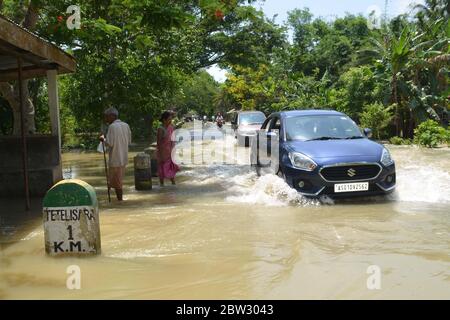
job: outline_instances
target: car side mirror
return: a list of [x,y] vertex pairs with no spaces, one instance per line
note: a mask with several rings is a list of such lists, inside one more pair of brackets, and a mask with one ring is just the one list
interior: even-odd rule
[[369,128],[365,128],[363,131],[366,137],[371,138],[372,138],[373,134],[371,129]]

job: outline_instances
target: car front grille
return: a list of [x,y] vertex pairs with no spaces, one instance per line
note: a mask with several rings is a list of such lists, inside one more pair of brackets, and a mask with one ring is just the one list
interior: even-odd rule
[[381,166],[374,164],[352,164],[354,165],[331,166],[322,168],[320,172],[321,175],[325,180],[334,182],[343,181],[368,180],[372,179],[378,176],[381,170]]

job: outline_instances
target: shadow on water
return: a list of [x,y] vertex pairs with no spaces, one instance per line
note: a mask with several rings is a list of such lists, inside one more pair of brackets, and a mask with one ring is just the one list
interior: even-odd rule
[[18,198],[0,198],[0,251],[7,247],[7,246],[19,241],[38,226],[41,222],[42,214],[42,198],[31,198],[30,203],[31,207],[29,212],[25,210],[24,198],[16,197]]

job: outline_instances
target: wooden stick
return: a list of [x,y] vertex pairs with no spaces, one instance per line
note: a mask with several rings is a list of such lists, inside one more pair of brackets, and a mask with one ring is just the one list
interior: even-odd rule
[[108,198],[109,204],[111,201],[110,189],[109,182],[108,169],[106,157],[105,145],[104,141],[102,141],[102,145],[104,158],[105,171],[107,187]]

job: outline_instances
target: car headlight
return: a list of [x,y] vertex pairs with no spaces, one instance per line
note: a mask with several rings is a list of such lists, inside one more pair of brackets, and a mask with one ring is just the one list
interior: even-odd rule
[[380,161],[386,167],[391,165],[395,162],[394,161],[391,156],[389,151],[385,148],[384,147]]
[[301,153],[294,152],[290,152],[289,154],[289,158],[293,166],[296,168],[308,171],[313,171],[317,166],[317,165],[312,159],[305,155]]

